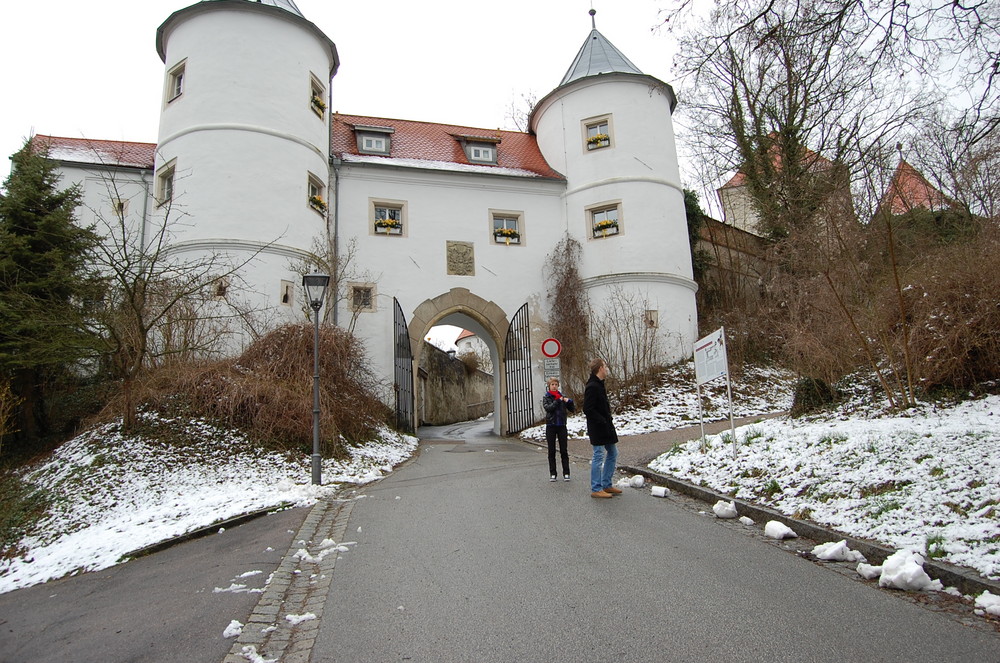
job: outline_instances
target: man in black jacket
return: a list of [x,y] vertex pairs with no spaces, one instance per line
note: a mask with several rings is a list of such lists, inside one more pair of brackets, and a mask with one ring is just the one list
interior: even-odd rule
[[591,496],[595,498],[610,498],[623,492],[612,484],[618,452],[617,447],[618,438],[613,423],[605,385],[605,379],[607,375],[607,365],[603,359],[594,359],[590,366],[590,377],[585,387],[583,408],[587,424],[587,430],[593,449],[593,456],[591,466]]

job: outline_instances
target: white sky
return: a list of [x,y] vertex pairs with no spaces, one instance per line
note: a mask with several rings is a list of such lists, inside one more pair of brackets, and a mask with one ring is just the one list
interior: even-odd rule
[[[506,0],[501,3],[481,3],[464,0],[370,0],[364,3],[342,0],[295,0],[301,12],[336,42],[342,65],[332,84],[333,110],[345,113],[447,123],[484,128],[513,128],[504,118],[511,101],[530,91],[540,98],[557,86],[591,29],[590,7],[597,9],[597,28],[642,71],[669,83],[674,41],[668,33],[653,28],[660,23],[659,12],[673,0]],[[155,51],[155,30],[172,12],[193,4],[192,0],[96,0],[88,2],[51,0],[5,4],[0,22],[0,61],[6,62],[4,102],[0,105],[0,182],[9,175],[9,158],[31,133],[99,139],[156,142],[164,66]]]

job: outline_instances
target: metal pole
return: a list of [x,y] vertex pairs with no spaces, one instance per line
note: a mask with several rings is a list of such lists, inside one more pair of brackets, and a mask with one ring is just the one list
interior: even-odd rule
[[315,328],[314,335],[314,364],[313,387],[313,442],[312,465],[312,484],[321,486],[321,461],[319,441],[319,422],[320,410],[319,387],[319,360],[318,356],[319,346],[319,307],[314,307],[314,314]]

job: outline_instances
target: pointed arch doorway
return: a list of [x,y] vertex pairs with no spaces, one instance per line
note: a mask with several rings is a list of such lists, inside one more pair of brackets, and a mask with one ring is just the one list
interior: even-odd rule
[[[466,329],[478,335],[488,347],[493,367],[493,431],[500,436],[514,434],[534,423],[534,406],[531,377],[531,356],[529,339],[528,310],[526,303],[510,318],[494,303],[483,299],[462,288],[455,288],[447,293],[425,301],[416,307],[407,325],[397,301],[396,338],[400,338],[401,327],[407,329],[410,343],[408,354],[399,342],[395,343],[396,385],[395,383],[397,419],[408,418],[414,428],[419,422],[419,405],[413,401],[422,341],[432,327],[438,325],[452,325]],[[404,368],[410,366],[409,375]]]

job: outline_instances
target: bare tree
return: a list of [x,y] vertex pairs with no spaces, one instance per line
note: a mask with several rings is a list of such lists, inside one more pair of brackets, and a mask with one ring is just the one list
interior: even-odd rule
[[[346,325],[338,321],[348,332],[353,332],[358,316],[364,307],[354,306],[351,282],[374,283],[378,281],[369,271],[360,272],[356,270],[357,241],[352,238],[343,252],[335,252],[332,240],[327,237],[315,237],[307,257],[289,263],[289,269],[301,275],[317,271],[329,275],[331,279],[330,287],[327,288],[321,322],[330,323],[334,321],[337,309],[343,302],[348,302],[347,308],[352,315]],[[312,316],[312,311],[306,303],[303,290],[303,311],[307,318]]]
[[126,428],[135,424],[137,404],[135,398],[137,383],[148,369],[166,360],[203,358],[232,351],[232,339],[246,331],[246,324],[253,315],[253,308],[240,303],[237,293],[243,285],[239,271],[258,255],[260,250],[236,260],[216,251],[191,257],[172,251],[171,243],[186,216],[175,197],[160,202],[160,217],[156,223],[130,216],[124,203],[131,193],[116,169],[109,168],[100,175],[109,205],[91,208],[97,221],[96,230],[104,238],[96,253],[96,264],[106,283],[104,298],[93,320],[94,328],[103,340],[102,353],[112,376],[121,381],[123,418]]
[[529,118],[538,100],[537,95],[532,91],[513,96],[509,104],[505,110],[505,120],[512,127],[518,131],[525,132],[529,131]]
[[647,311],[651,308],[649,302],[638,293],[615,287],[598,310],[591,311],[591,342],[597,354],[605,360],[611,369],[612,374],[620,385],[641,391],[647,390],[656,371],[665,364],[661,338],[655,319],[649,317]]

